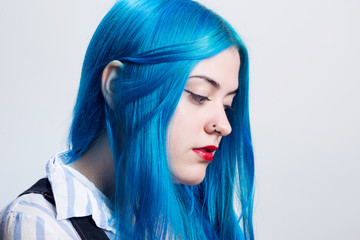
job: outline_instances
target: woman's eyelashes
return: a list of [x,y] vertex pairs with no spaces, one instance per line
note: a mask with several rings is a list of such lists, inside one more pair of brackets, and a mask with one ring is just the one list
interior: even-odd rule
[[236,110],[229,105],[224,105],[225,112],[226,111],[236,112],[234,111]]
[[190,91],[185,89],[184,91],[190,94],[191,99],[195,101],[198,104],[202,104],[206,101],[211,101],[208,97],[196,94]]
[[[184,91],[190,94],[190,98],[198,104],[201,105],[205,103],[203,102],[210,101],[212,100],[208,98],[208,97],[196,94],[188,90],[184,89]],[[230,111],[234,112],[236,110],[230,106],[232,105],[224,105],[224,110],[226,111]]]

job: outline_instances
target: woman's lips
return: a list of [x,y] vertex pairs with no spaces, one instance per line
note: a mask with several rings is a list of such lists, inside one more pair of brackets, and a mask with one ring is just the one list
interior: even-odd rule
[[217,148],[217,147],[213,145],[211,145],[207,146],[198,148],[191,149],[202,158],[207,161],[209,161],[209,162],[213,160],[213,153]]

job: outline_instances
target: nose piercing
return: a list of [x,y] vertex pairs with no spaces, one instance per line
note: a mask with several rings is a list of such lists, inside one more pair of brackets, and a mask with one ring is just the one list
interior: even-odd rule
[[216,129],[216,124],[213,124],[214,132],[214,133],[218,133],[218,131]]

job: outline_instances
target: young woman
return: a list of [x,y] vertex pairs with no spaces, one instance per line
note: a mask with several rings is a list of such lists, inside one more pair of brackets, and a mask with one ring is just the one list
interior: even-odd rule
[[195,2],[188,0],[123,0],[116,3],[100,23],[88,47],[84,61],[79,91],[69,138],[69,150],[54,157],[47,164],[47,184],[38,185],[19,197],[1,212],[0,234],[5,239],[85,239],[88,232],[93,238],[126,239],[254,239],[252,221],[254,169],[248,110],[248,58],[246,48],[232,27],[218,15]]

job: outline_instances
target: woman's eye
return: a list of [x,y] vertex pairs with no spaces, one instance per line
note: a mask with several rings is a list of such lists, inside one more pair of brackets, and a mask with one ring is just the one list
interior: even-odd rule
[[203,104],[206,101],[211,101],[208,97],[199,95],[194,93],[190,91],[185,89],[184,91],[190,94],[190,96],[195,102],[199,104]]
[[226,111],[236,112],[234,111],[236,110],[229,105],[224,105],[225,112]]

